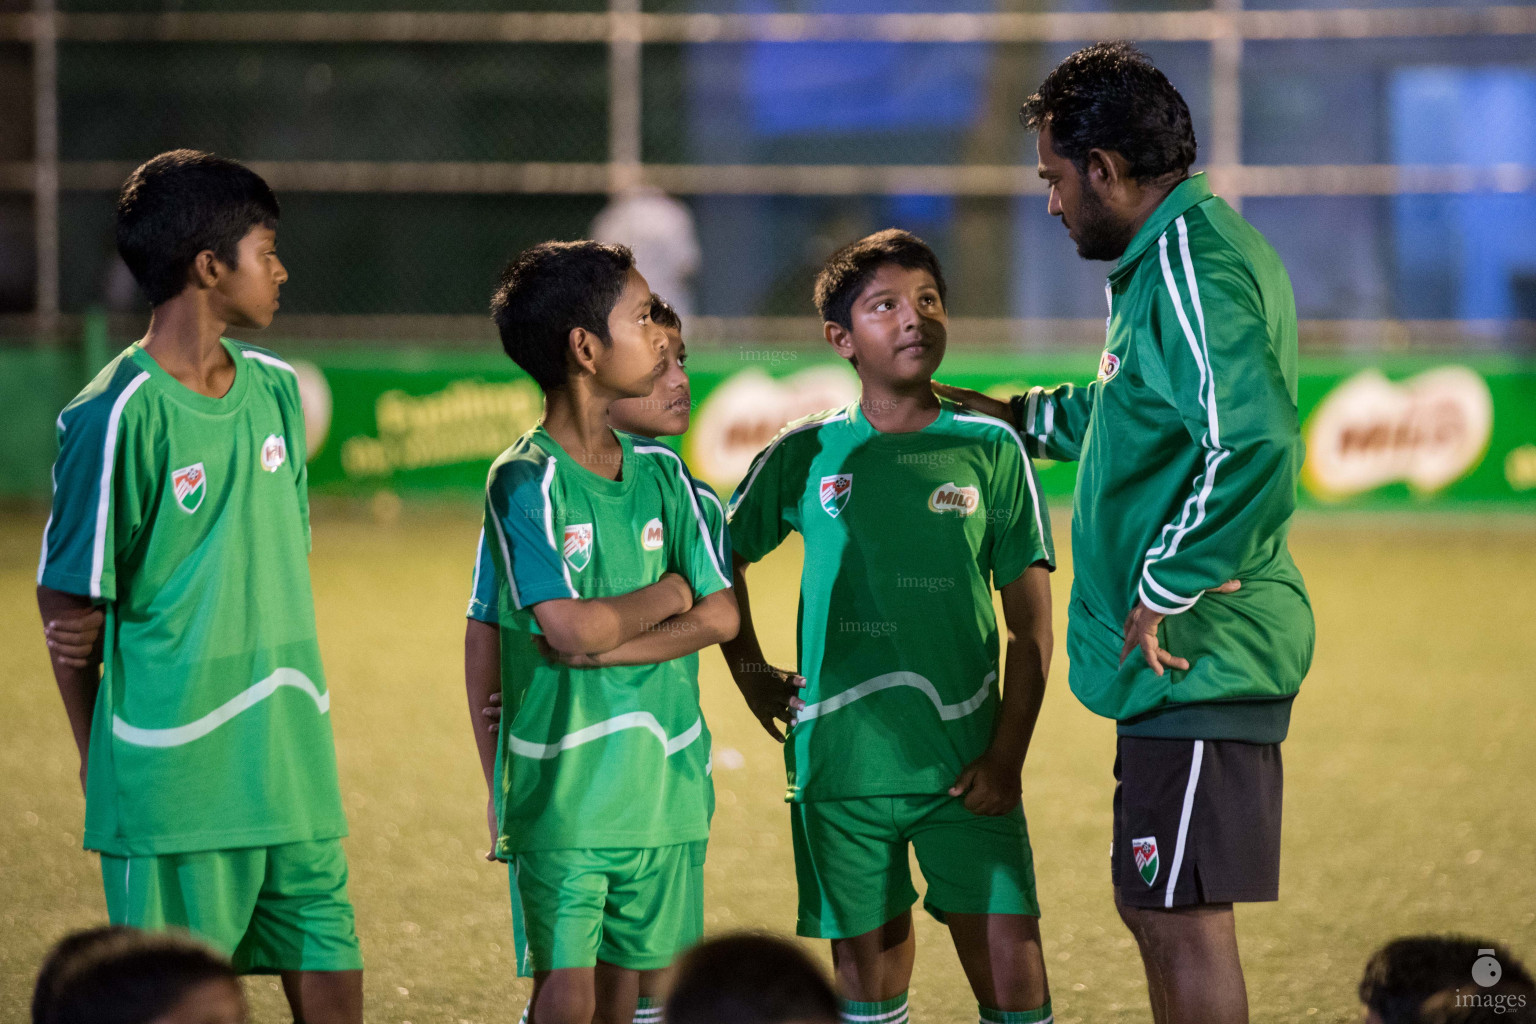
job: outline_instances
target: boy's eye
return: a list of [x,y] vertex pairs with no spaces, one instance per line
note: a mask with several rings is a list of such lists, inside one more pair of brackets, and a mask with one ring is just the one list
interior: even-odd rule
[[894,308],[894,303],[890,300],[884,300],[876,305],[875,310],[877,311],[883,311]]

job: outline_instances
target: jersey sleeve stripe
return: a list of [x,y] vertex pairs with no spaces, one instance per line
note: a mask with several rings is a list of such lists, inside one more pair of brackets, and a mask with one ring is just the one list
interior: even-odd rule
[[478,599],[481,575],[481,567],[486,545],[485,531],[482,525],[477,543],[474,570],[472,577],[471,595],[467,615],[473,616]]
[[503,563],[506,567],[506,575],[514,608],[520,610],[523,606],[515,579],[510,552],[510,548],[503,525],[493,503],[491,503],[491,519],[496,532],[498,544],[503,555]]
[[845,410],[837,416],[804,424],[785,431],[775,438],[756,460],[750,473],[731,502],[729,511],[732,516],[746,496],[761,470],[767,463],[778,446],[789,437],[807,430],[815,429],[850,419],[848,414]]
[[1023,470],[1033,506],[1033,511],[1040,542],[1044,545],[1047,535],[1041,510],[1041,502],[1033,463],[1018,432],[1006,423],[987,416],[957,414],[953,417],[957,421],[972,422],[1004,430],[1017,446],[1023,461]]
[[714,538],[716,549],[719,555],[722,566],[729,561],[725,548],[725,541],[723,525],[725,521],[725,511],[723,505],[713,491],[703,487],[695,487],[696,495],[713,503],[720,512],[722,529]]
[[725,587],[730,588],[733,584],[733,578],[725,572],[722,566],[722,559],[714,538],[710,534],[693,482],[689,477],[681,457],[670,448],[664,445],[642,445],[636,444],[634,450],[643,453],[663,454],[673,460],[679,476],[690,499],[690,507],[714,569]]
[[96,531],[93,544],[91,578],[91,597],[99,599],[102,595],[101,581],[104,568],[106,537],[110,515],[110,504],[116,445],[121,420],[126,403],[151,376],[145,371],[135,376],[118,396],[111,409],[103,446],[103,465],[98,502]]
[[297,371],[290,364],[279,358],[258,351],[246,349],[242,351],[242,357],[249,359],[253,359],[273,367],[284,370],[297,376]]
[[[544,521],[546,537],[560,564],[564,581],[569,591],[569,596],[575,599],[579,596],[571,580],[569,570],[561,546],[556,543],[553,530],[553,504],[551,494],[552,485],[556,470],[557,458],[550,456],[541,483],[541,493],[544,505]],[[511,570],[509,559],[508,563],[510,576]]]

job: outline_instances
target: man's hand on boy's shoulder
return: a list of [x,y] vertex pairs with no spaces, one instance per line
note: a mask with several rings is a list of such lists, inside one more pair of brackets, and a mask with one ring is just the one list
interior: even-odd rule
[[776,723],[783,722],[786,727],[794,724],[797,714],[807,706],[798,694],[807,685],[804,677],[794,672],[764,664],[740,666],[735,680],[752,713],[772,738],[781,743],[785,741],[785,734]]
[[964,806],[973,813],[992,816],[1007,814],[1021,803],[1022,792],[1021,781],[1022,766],[1011,759],[988,751],[965,768],[949,791],[949,795],[962,798]]
[[1008,422],[1012,419],[1010,408],[1007,402],[993,398],[981,392],[934,381],[931,386],[938,397],[958,403],[975,412]]

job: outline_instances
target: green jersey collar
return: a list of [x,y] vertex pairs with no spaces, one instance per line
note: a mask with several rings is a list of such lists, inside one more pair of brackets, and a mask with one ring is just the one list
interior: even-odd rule
[[1207,176],[1202,172],[1191,176],[1180,183],[1168,194],[1134,236],[1109,277],[1112,282],[1127,273],[1137,262],[1144,251],[1151,246],[1154,240],[1162,235],[1176,218],[1213,196]]
[[868,421],[862,410],[860,402],[854,402],[847,411],[849,425],[855,439],[860,442],[901,445],[916,440],[926,442],[928,434],[937,428],[943,428],[952,422],[955,404],[940,398],[940,409],[936,419],[918,430],[894,433],[881,431]]

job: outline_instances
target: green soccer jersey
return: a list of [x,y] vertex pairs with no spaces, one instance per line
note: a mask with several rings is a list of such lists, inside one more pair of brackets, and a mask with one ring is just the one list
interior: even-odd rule
[[317,641],[307,558],[309,541],[304,428],[296,375],[289,365],[262,349],[225,341],[236,368],[231,389],[217,400],[186,389],[136,344],[108,365],[59,416],[52,516],[45,530],[38,582],[57,591],[92,597],[106,606],[103,669],[89,743],[85,847],[120,856],[144,856],[317,840],[345,835],[326,687]]
[[990,589],[1015,581],[1032,563],[1053,564],[1049,522],[1031,463],[1012,427],[944,401],[936,421],[918,432],[889,434],[874,429],[856,404],[792,423],[757,457],[729,505],[729,523],[735,552],[751,563],[778,546],[792,529],[805,538],[798,636],[799,671],[806,679],[805,701],[785,745],[790,801],[943,793],[990,742],[999,702],[999,638]]
[[503,711],[497,785],[500,822],[497,856],[547,849],[668,846],[707,838],[712,796],[708,733],[699,706],[696,660],[678,659],[661,664],[575,669],[547,662],[535,647],[535,604],[554,599],[611,597],[644,588],[671,571],[689,578],[697,600],[730,586],[729,570],[711,535],[693,482],[680,456],[659,442],[616,431],[623,457],[619,480],[608,479],[582,467],[540,425],[521,438],[492,464],[484,520],[497,583]]

